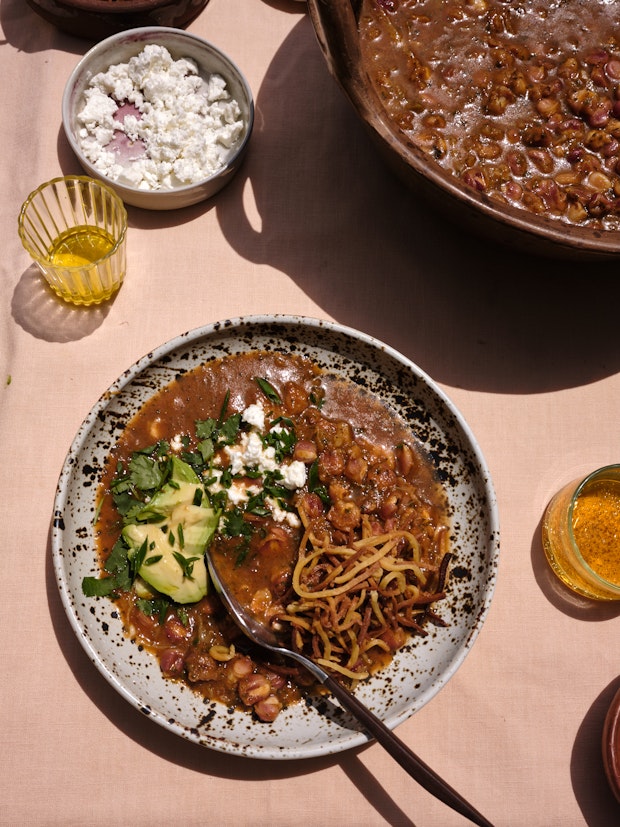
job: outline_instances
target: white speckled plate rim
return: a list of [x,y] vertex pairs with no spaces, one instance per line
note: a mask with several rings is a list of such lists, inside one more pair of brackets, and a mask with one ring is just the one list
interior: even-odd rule
[[249,714],[229,709],[222,704],[207,702],[182,684],[163,679],[155,659],[125,636],[113,602],[107,598],[84,598],[81,588],[82,577],[98,573],[93,525],[97,487],[105,459],[128,420],[157,389],[208,359],[254,349],[293,351],[370,389],[407,420],[438,469],[447,492],[452,523],[452,571],[448,598],[439,605],[439,614],[448,622],[447,628],[430,626],[427,637],[413,639],[394,659],[390,666],[356,689],[359,697],[393,729],[431,700],[454,674],[472,647],[485,619],[494,593],[499,555],[499,530],[497,506],[491,478],[477,442],[458,410],[430,377],[398,352],[368,335],[333,322],[291,315],[262,315],[230,319],[184,333],[138,360],[105,392],[83,422],[69,450],[58,481],[52,528],[52,556],[61,599],[73,631],[97,669],[129,703],[159,724],[182,737],[218,751],[266,759],[294,759],[331,754],[363,744],[369,737],[329,698],[296,704],[283,711],[273,724],[260,723]]

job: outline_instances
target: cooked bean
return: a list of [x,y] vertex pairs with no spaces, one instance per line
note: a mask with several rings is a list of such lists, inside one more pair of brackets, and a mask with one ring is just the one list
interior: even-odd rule
[[346,462],[346,458],[343,450],[337,449],[326,450],[320,453],[318,457],[318,466],[319,478],[322,480],[332,479],[333,477],[343,473]]
[[257,673],[253,673],[239,681],[238,688],[239,696],[244,704],[248,706],[253,706],[260,701],[266,699],[271,693],[271,686],[269,681],[264,675]]
[[163,675],[167,677],[179,677],[185,672],[185,652],[180,649],[172,647],[163,651],[160,655],[160,668]]
[[266,698],[257,702],[254,706],[255,713],[260,720],[267,723],[274,722],[282,708],[282,704],[277,697],[278,696],[272,694]]
[[361,521],[361,510],[355,503],[349,500],[340,500],[335,502],[328,512],[327,517],[330,522],[338,529],[342,531],[347,532],[353,529],[359,525]]
[[287,382],[283,389],[283,400],[287,411],[292,414],[301,412],[308,406],[308,395],[304,388],[294,382]]
[[362,483],[366,476],[368,468],[368,463],[362,454],[361,450],[357,444],[349,451],[344,470],[344,473],[348,480],[358,483]]
[[313,463],[317,458],[317,448],[315,444],[309,440],[301,440],[296,443],[293,454],[293,459],[309,464]]
[[253,664],[251,659],[246,656],[237,656],[230,661],[229,663],[232,674],[236,680],[248,677],[253,671]]
[[[616,193],[620,185],[620,41],[614,4],[594,4],[588,7],[588,26],[576,28],[573,21],[581,12],[579,0],[565,0],[557,4],[536,0],[527,3],[528,15],[523,15],[523,4],[511,4],[501,0],[427,0],[422,4],[417,0],[381,0],[384,10],[389,2],[389,14],[376,10],[380,0],[362,0],[359,26],[363,63],[376,84],[380,82],[387,114],[399,124],[407,137],[470,188],[501,201],[506,199],[538,214],[550,210],[555,217],[570,223],[585,223],[597,228],[620,230]],[[518,179],[539,173],[552,179],[554,186],[528,183],[526,189]],[[568,189],[591,177],[594,192],[576,197]],[[412,104],[424,99],[426,111],[421,114]],[[405,48],[394,49],[394,41]]]

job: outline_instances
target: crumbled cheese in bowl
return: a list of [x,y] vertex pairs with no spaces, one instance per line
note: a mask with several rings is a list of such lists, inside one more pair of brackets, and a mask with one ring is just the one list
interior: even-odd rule
[[238,102],[230,95],[223,77],[215,73],[203,78],[195,61],[189,58],[174,59],[165,47],[150,43],[137,55],[93,76],[84,93],[84,104],[77,114],[78,128],[77,140],[87,160],[104,176],[119,183],[143,190],[167,190],[201,181],[220,170],[226,163],[231,151],[244,132],[244,121]]

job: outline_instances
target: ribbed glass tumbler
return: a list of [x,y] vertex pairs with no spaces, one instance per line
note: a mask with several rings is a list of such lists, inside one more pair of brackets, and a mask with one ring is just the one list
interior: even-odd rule
[[127,214],[122,200],[109,186],[95,179],[84,176],[67,176],[53,179],[41,185],[28,196],[21,209],[18,221],[19,235],[23,245],[40,269],[52,289],[61,299],[76,305],[88,305],[99,304],[114,295],[124,280],[126,269]]

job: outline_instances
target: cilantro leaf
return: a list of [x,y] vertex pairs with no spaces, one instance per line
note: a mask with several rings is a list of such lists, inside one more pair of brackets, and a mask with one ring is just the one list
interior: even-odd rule
[[137,453],[132,456],[129,462],[129,472],[131,483],[137,488],[143,491],[155,490],[159,488],[163,485],[165,478],[165,474],[160,463],[152,457]]
[[118,586],[114,577],[106,577],[102,578],[92,577],[84,577],[82,581],[82,592],[87,597],[110,596]]
[[237,413],[232,415],[222,423],[219,433],[222,444],[231,444],[235,441],[239,431],[241,420],[241,413]]
[[297,441],[297,437],[290,421],[284,418],[278,418],[273,425],[277,425],[281,423],[290,424],[290,428],[286,428],[280,427],[269,431],[260,439],[265,447],[273,447],[275,451],[275,458],[277,462],[281,462],[284,457],[292,454]]
[[317,495],[325,505],[331,505],[331,500],[326,486],[321,483],[319,476],[318,465],[318,461],[316,461],[309,467],[308,478],[308,491]]
[[243,512],[237,506],[224,513],[222,520],[222,532],[225,536],[229,537],[250,536],[253,530],[252,526],[244,520]]
[[139,598],[136,599],[136,607],[144,614],[150,617],[157,617],[160,625],[164,622],[166,614],[170,604],[164,597],[151,599]]
[[217,429],[217,421],[212,418],[205,420],[197,420],[195,423],[196,435],[199,440],[208,439],[212,438],[215,434]]
[[208,462],[208,461],[213,455],[215,450],[213,441],[210,437],[202,439],[198,444],[197,447],[200,454],[204,463]]

